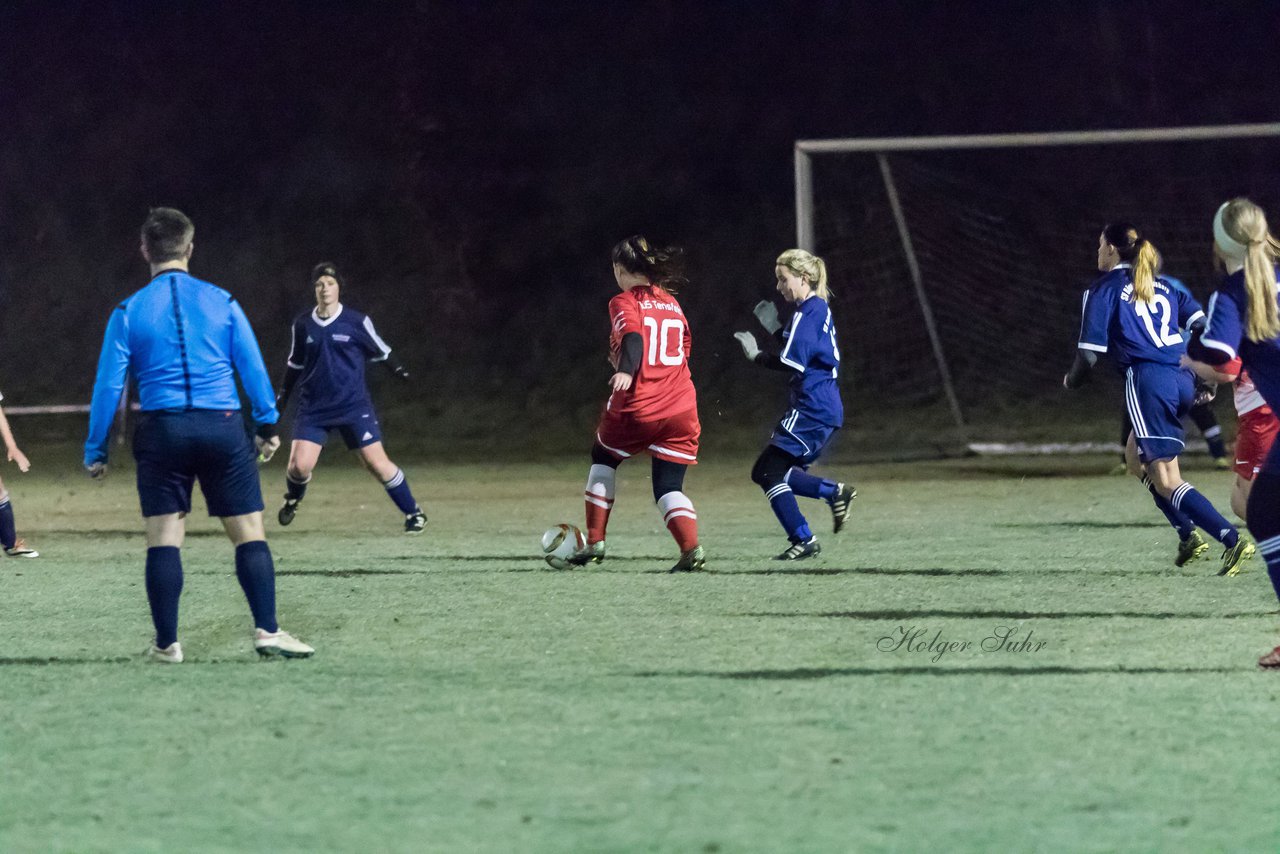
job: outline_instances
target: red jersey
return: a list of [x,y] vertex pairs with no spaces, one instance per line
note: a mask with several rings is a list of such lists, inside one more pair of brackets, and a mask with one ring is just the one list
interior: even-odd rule
[[608,402],[609,413],[629,413],[638,421],[654,421],[696,409],[696,395],[688,366],[688,359],[691,348],[691,334],[682,309],[674,297],[658,285],[649,284],[620,293],[610,300],[609,309],[611,324],[610,346],[611,362],[616,365],[623,337],[633,332],[641,335],[643,342],[641,361],[630,390],[613,393]]

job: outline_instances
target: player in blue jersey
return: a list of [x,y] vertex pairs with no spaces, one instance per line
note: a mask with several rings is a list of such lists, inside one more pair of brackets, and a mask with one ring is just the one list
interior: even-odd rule
[[402,470],[387,457],[365,378],[365,361],[383,362],[399,379],[408,380],[408,371],[391,356],[391,350],[377,334],[369,317],[340,303],[343,280],[335,265],[324,261],[313,268],[310,279],[317,307],[298,316],[293,323],[291,348],[278,406],[283,412],[295,387],[299,389],[299,403],[295,418],[284,501],[278,513],[278,522],[287,526],[293,521],[329,433],[337,430],[348,448],[357,452],[364,466],[377,478],[404,517],[404,531],[409,534],[422,533],[428,519],[415,500]]
[[781,342],[780,354],[763,353],[751,332],[734,333],[748,359],[762,366],[790,374],[790,407],[776,426],[770,441],[753,466],[750,478],[762,488],[791,545],[775,558],[779,560],[799,560],[816,556],[822,549],[796,502],[795,495],[826,500],[833,514],[833,531],[838,534],[847,522],[856,492],[851,486],[811,475],[808,470],[843,423],[843,408],[837,383],[840,360],[835,327],[828,303],[830,295],[824,261],[803,249],[790,249],[780,255],[774,264],[778,291],[786,301],[795,305],[794,313],[784,328],[772,301],[761,301],[753,310],[762,325]]
[[[128,374],[135,376],[142,414],[133,439],[137,484],[145,526],[147,547],[145,583],[157,637],[147,656],[162,663],[182,663],[184,651],[177,640],[178,606],[184,579],[180,554],[194,481],[199,481],[210,515],[219,517],[235,549],[236,574],[248,601],[255,622],[254,645],[258,654],[308,658],[315,650],[279,628],[276,618],[274,561],[265,540],[262,497],[254,453],[268,459],[280,445],[274,425],[278,418],[271,387],[254,334],[240,306],[227,291],[189,275],[195,227],[183,213],[171,208],[154,208],[142,226],[140,251],[151,267],[152,282],[116,306],[108,321],[94,388],[83,464],[93,478],[105,476],[108,458],[108,433]],[[251,440],[242,418],[236,375],[250,398],[257,436]]]
[[[1266,403],[1276,412],[1280,406],[1280,310],[1275,262],[1280,253],[1280,244],[1270,235],[1264,211],[1248,199],[1238,198],[1221,205],[1213,221],[1215,255],[1228,274],[1209,301],[1209,316],[1202,335],[1189,344],[1189,354],[1194,360],[1217,366],[1239,357]],[[1280,441],[1273,445],[1255,479],[1247,504],[1248,527],[1256,538],[1275,591],[1280,597]],[[1258,661],[1263,668],[1280,668],[1280,645]]]
[[1194,375],[1178,363],[1187,349],[1180,330],[1202,327],[1204,312],[1189,293],[1177,291],[1156,275],[1160,259],[1155,247],[1128,223],[1108,224],[1098,239],[1098,269],[1103,273],[1085,294],[1081,330],[1075,362],[1063,380],[1066,388],[1074,388],[1084,380],[1100,352],[1108,355],[1125,374],[1126,405],[1133,428],[1125,447],[1129,470],[1144,481],[1155,502],[1181,537],[1176,564],[1182,565],[1205,549],[1197,525],[1224,545],[1220,575],[1234,575],[1255,548],[1201,493],[1180,476],[1178,457],[1184,446],[1181,418],[1188,412],[1195,395]]

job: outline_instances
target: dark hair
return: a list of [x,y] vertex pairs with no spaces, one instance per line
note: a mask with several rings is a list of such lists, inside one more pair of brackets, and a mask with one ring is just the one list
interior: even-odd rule
[[688,283],[683,270],[684,250],[673,246],[658,248],[652,247],[647,239],[639,234],[615,244],[611,253],[612,262],[627,272],[645,276],[651,283],[656,284],[673,293]]
[[1142,237],[1136,227],[1127,222],[1116,222],[1105,226],[1102,232],[1104,241],[1116,249],[1119,257],[1123,261],[1133,265],[1133,299],[1148,304],[1154,296],[1154,279],[1161,262],[1159,253],[1151,242]]
[[158,263],[183,259],[194,235],[194,225],[186,215],[174,208],[159,207],[150,209],[148,216],[141,227],[141,237],[151,262]]
[[345,283],[341,275],[336,267],[332,262],[322,261],[315,265],[312,270],[308,282],[313,287],[320,277],[329,276],[335,279],[341,288],[345,289]]

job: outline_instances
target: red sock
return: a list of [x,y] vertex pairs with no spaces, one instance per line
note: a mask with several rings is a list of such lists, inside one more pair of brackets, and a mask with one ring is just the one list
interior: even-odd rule
[[657,504],[666,524],[682,553],[690,550],[698,545],[697,519],[696,512],[690,500],[682,492],[671,492],[661,497]]
[[589,492],[586,495],[585,505],[587,528],[587,543],[594,543],[605,540],[608,520],[614,500],[602,498]]

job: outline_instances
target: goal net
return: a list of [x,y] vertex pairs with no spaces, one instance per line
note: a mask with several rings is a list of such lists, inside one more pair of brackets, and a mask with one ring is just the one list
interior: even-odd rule
[[[1096,276],[1097,237],[1107,222],[1129,220],[1154,242],[1164,259],[1163,273],[1181,279],[1203,304],[1218,281],[1211,255],[1213,213],[1223,200],[1246,194],[1280,219],[1280,124],[1219,127],[976,137],[800,141],[796,145],[798,243],[827,260],[842,343],[852,431],[889,430],[901,446],[929,446],[944,451],[1032,446],[1098,448],[1117,444],[1122,402],[1118,374],[1103,363],[1086,390],[1067,393],[1060,381],[1075,352],[1082,293]],[[1223,394],[1216,408],[1222,421],[1233,419],[1230,395]]]

